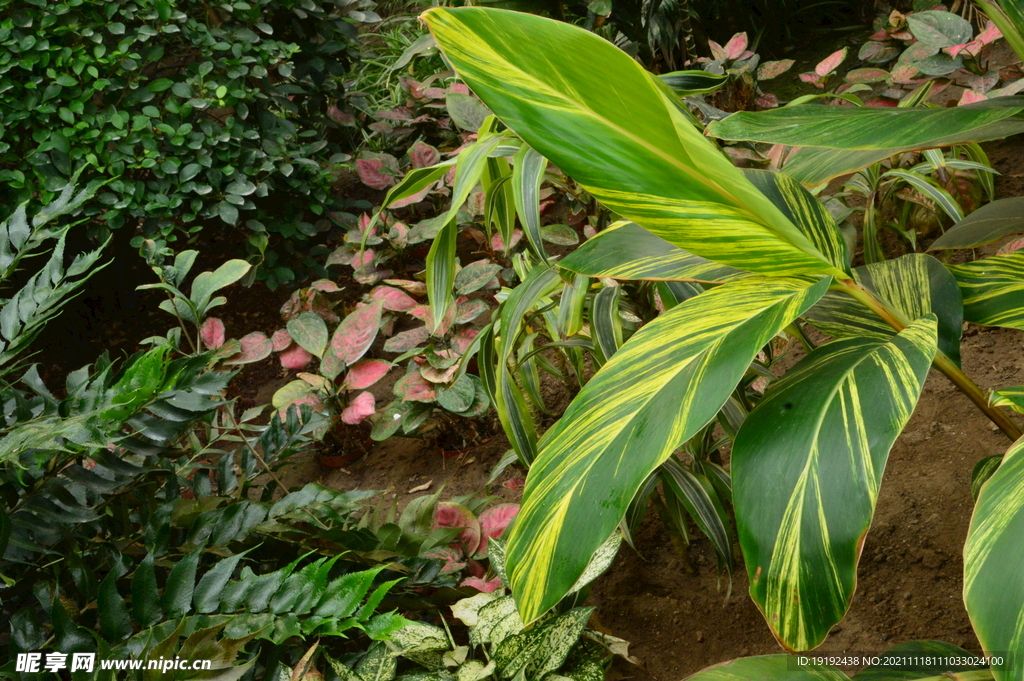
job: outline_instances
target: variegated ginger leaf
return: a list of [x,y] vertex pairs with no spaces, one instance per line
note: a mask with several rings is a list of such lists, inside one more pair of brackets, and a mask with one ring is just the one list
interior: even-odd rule
[[506,569],[524,621],[533,621],[566,595],[583,572],[591,556],[614,531],[642,482],[682,443],[713,419],[764,344],[823,295],[831,281],[829,277],[813,282],[798,279],[753,277],[725,284],[679,304],[635,333],[585,385],[561,418],[543,437],[538,455],[529,472],[522,507],[509,536]]
[[1010,253],[950,267],[963,295],[964,316],[967,321],[982,325],[1024,329],[1024,251]]
[[[833,625],[844,616],[852,600],[856,579],[856,568],[864,538],[870,524],[889,450],[912,414],[936,349],[936,319],[932,314],[919,319],[889,341],[853,337],[820,347],[775,385],[741,425],[732,453],[733,497],[740,540],[750,581],[750,592],[779,642],[790,651],[805,651],[820,645]],[[766,493],[765,482],[770,480],[773,492]]]
[[490,109],[531,147],[551,161],[613,211],[696,255],[741,269],[773,275],[842,274],[770,201],[760,194],[710,141],[700,134],[677,107],[678,100],[625,53],[603,39],[579,27],[532,15],[476,7],[448,8],[436,7],[422,14],[438,44],[458,72]]

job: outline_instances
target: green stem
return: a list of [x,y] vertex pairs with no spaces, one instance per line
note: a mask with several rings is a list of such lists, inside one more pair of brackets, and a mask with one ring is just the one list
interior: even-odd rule
[[[939,349],[933,363],[934,367],[944,374],[952,382],[1008,437],[1013,441],[1020,439],[1024,433],[1002,410],[990,404],[985,392],[975,383],[948,357]],[[898,332],[906,328],[909,322],[896,311],[891,310],[864,288],[851,281],[836,281],[835,287],[867,307]]]

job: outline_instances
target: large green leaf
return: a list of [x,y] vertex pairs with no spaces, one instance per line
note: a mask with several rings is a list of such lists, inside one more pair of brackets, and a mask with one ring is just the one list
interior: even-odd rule
[[782,170],[808,187],[818,186],[836,177],[860,170],[901,152],[998,139],[1024,132],[1024,97],[1005,97],[952,109],[849,107],[806,105],[761,112],[742,112],[711,124],[708,133],[722,139],[755,141],[800,147],[790,154]]
[[[884,261],[855,268],[853,272],[855,281],[877,297],[887,302],[907,319],[914,320],[930,313],[935,314],[938,319],[938,348],[959,366],[960,360],[960,345],[964,315],[962,299],[956,280],[946,267],[933,257],[922,254],[909,254],[896,259]],[[830,292],[804,315],[810,323],[835,338],[859,336],[888,339],[896,333],[891,327],[858,301],[841,292]]]
[[909,147],[927,148],[938,138],[969,132],[1017,115],[1024,110],[1024,97],[1002,97],[953,108],[845,107],[811,104],[754,112],[739,112],[707,126],[710,136],[728,140],[742,140],[793,146],[853,150],[880,150]]
[[730,161],[687,120],[665,85],[649,76],[633,59],[597,35],[576,26],[535,16],[491,9],[467,8],[432,8],[423,15],[437,42],[455,68],[491,110],[521,138],[615,212],[694,254],[737,268],[774,275],[840,274],[802,233],[732,165]]
[[977,637],[988,654],[1009,654],[1015,656],[1013,666],[1005,669],[993,668],[997,681],[1024,679],[1024,665],[1020,664],[1019,656],[1024,648],[1024,562],[1020,559],[1024,551],[1024,438],[1011,445],[999,467],[983,486],[975,507],[964,550],[964,600]]
[[710,667],[689,677],[686,681],[849,681],[849,677],[835,667],[804,664],[797,665],[797,659],[788,655],[769,655],[753,657],[741,658]]
[[746,419],[737,436],[732,455],[733,497],[741,546],[750,579],[750,592],[777,638],[788,650],[809,650],[822,643],[831,627],[843,617],[852,599],[856,580],[856,566],[871,519],[889,450],[913,412],[936,349],[936,319],[930,315],[916,321],[889,341],[861,338],[840,339],[813,352],[773,388]]
[[1024,196],[995,201],[984,206],[965,217],[939,237],[928,249],[931,250],[975,248],[995,241],[1007,235],[1024,231]]
[[709,283],[719,283],[749,276],[749,273],[693,255],[634,223],[626,221],[619,221],[590,239],[559,262],[559,266],[576,273],[594,277],[605,277],[627,280],[640,280],[697,281]]
[[967,321],[983,325],[1024,329],[1024,250],[1005,255],[992,257],[948,268],[956,279],[963,296],[964,316]]
[[543,437],[541,450],[529,473],[522,508],[510,533],[506,568],[524,622],[531,622],[561,599],[579,578],[593,553],[615,529],[641,484],[677,447],[713,419],[764,344],[823,295],[832,279],[827,277],[815,282],[795,279],[768,279],[757,277],[729,283],[681,303],[635,333],[587,383],[556,424]]
[[[977,656],[958,646],[941,641],[919,640],[899,644],[887,650],[880,657],[879,664],[868,666],[856,675],[857,681],[910,681],[940,676],[952,672],[960,672],[980,669],[976,666],[955,663],[959,661],[967,661]],[[951,678],[962,678],[958,675]]]

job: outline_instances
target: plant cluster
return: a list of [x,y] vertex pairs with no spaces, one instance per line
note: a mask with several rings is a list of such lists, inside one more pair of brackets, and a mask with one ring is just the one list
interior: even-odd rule
[[[535,249],[521,283],[504,298],[481,342],[480,358],[492,358],[484,380],[509,438],[530,470],[520,512],[507,540],[507,574],[524,623],[535,622],[569,593],[595,551],[630,517],[631,506],[681,445],[688,442],[691,475],[698,470],[718,495],[731,499],[737,533],[722,543],[729,555],[737,542],[750,579],[750,593],[777,639],[791,652],[819,646],[852,602],[860,547],[871,520],[889,450],[914,409],[929,368],[939,369],[1013,441],[1023,432],[959,367],[963,322],[1024,329],[1024,282],[1019,251],[953,266],[919,253],[853,267],[852,250],[830,211],[805,188],[905,153],[989,140],[993,120],[1007,121],[999,136],[1019,131],[1024,102],[1012,97],[953,108],[800,105],[714,120],[701,135],[678,98],[615,47],[585,31],[546,19],[475,8],[434,9],[423,15],[452,66],[503,124],[485,123],[472,147],[459,153],[455,185],[479,181],[478,157],[503,159],[500,147],[514,147],[512,186],[531,152],[554,163],[609,209],[629,222],[601,232],[560,261]],[[630,335],[620,330],[596,364],[575,399],[541,439],[531,425],[516,373],[523,361],[514,352],[556,308],[550,296],[580,275],[624,281],[639,289],[655,284],[663,311]],[[1022,517],[1019,443],[979,473],[978,502],[965,549],[965,601],[985,651],[1013,650],[1024,591],[1007,589],[1007,571],[1019,576],[1021,543],[1013,529]],[[709,138],[801,147],[796,174],[735,169]],[[427,288],[433,310],[444,310],[453,298],[455,222],[447,222],[435,239],[427,265]],[[1009,215],[1016,205],[995,203],[998,228],[980,218],[940,248],[968,248],[1022,229]],[[809,354],[766,390],[752,375],[768,378],[776,338],[783,333],[804,343]],[[708,465],[717,446],[707,427],[718,419],[731,444],[728,474],[716,490]],[[954,152],[924,155],[932,169],[910,168],[919,175],[940,174],[934,166],[980,170]],[[589,310],[617,322],[624,317],[597,294]],[[833,339],[817,347],[801,331],[804,323],[819,327]],[[608,89],[631,94],[631,107],[621,108],[603,97]],[[1021,669],[997,667],[977,678],[1020,678]],[[784,664],[782,657],[745,660],[739,667]],[[415,172],[392,191],[399,196],[416,186]],[[573,341],[556,330],[553,351]],[[453,190],[452,214],[469,195]],[[531,212],[519,215],[529,238]],[[483,185],[489,196],[504,189]]]

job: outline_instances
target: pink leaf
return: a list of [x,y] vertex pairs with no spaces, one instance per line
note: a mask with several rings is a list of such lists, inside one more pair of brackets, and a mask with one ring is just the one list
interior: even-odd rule
[[747,48],[748,42],[747,33],[743,32],[734,35],[723,48],[727,59],[734,60],[740,59]]
[[387,286],[378,286],[371,291],[369,295],[369,299],[375,301],[382,301],[384,309],[388,310],[401,312],[410,310],[418,306],[418,302],[406,293],[398,289]]
[[301,347],[296,344],[290,347],[281,353],[279,359],[282,366],[286,369],[293,370],[302,369],[308,366],[312,360],[312,355]]
[[336,329],[325,353],[321,367],[321,373],[332,380],[338,376],[344,367],[352,365],[362,357],[372,344],[380,326],[383,303],[378,301],[371,304],[360,307],[346,317]]
[[815,67],[815,72],[820,76],[825,77],[832,73],[845,59],[848,53],[848,48],[844,47],[827,57]]
[[426,341],[429,336],[428,329],[424,326],[399,333],[385,342],[384,347],[385,352],[403,353],[417,346]]
[[724,61],[728,58],[726,53],[722,46],[715,41],[709,40],[708,43],[713,56],[714,60],[720,61]]
[[491,244],[493,250],[501,250],[507,252],[515,247],[519,243],[523,236],[523,232],[517,229],[513,231],[510,241],[512,243],[506,248],[500,233],[496,232],[492,237]]
[[384,190],[396,183],[396,176],[400,174],[397,161],[394,157],[387,154],[366,153],[364,157],[356,161],[356,170],[362,182],[373,189]]
[[817,74],[812,72],[800,73],[799,77],[802,81],[813,84],[819,87],[823,87],[819,84],[820,78]]
[[509,480],[503,483],[502,482],[502,486],[510,490],[516,490],[523,489],[525,485],[525,478],[518,477]]
[[410,148],[409,154],[412,165],[416,169],[429,167],[437,164],[440,160],[440,152],[434,147],[421,141],[419,141]]
[[394,385],[394,394],[405,401],[431,403],[436,401],[436,395],[432,386],[420,375],[418,371],[414,371],[405,375]]
[[1005,255],[1024,249],[1024,239],[1018,239],[1000,248],[996,255]]
[[882,69],[869,67],[852,70],[846,74],[845,79],[848,83],[856,84],[857,83],[873,83],[885,81],[888,77],[889,73]]
[[758,80],[767,80],[772,79],[788,71],[795,64],[795,60],[789,60],[771,61],[765,62],[758,67],[757,76]]
[[317,393],[312,393],[295,400],[284,406],[278,412],[282,420],[286,420],[289,409],[294,405],[300,412],[303,405],[308,405],[312,408],[314,412],[322,412],[323,402]]
[[283,329],[279,329],[273,333],[271,339],[273,351],[278,352],[284,351],[286,349],[292,344],[293,340],[287,330]]
[[223,321],[218,318],[209,318],[204,323],[201,329],[200,333],[203,344],[209,349],[213,350],[222,346],[225,341],[225,327]]
[[979,42],[983,45],[989,44],[1003,37],[1001,31],[989,20],[985,29],[976,36],[975,40]]
[[428,558],[433,558],[445,562],[441,569],[441,573],[457,572],[466,567],[466,563],[462,560],[463,556],[459,550],[449,547],[438,547],[423,555]]
[[309,287],[318,291],[329,293],[338,292],[342,290],[336,283],[328,279],[320,279],[313,282]]
[[519,504],[510,503],[495,506],[481,513],[478,519],[481,530],[481,542],[474,557],[481,558],[486,557],[488,540],[492,538],[500,538],[505,529],[520,510]]
[[352,268],[357,270],[372,264],[374,260],[375,254],[374,249],[365,249],[361,254],[358,252],[354,254],[351,263]]
[[393,201],[387,205],[387,208],[394,209],[405,207],[423,201],[431,191],[434,185],[429,185],[419,192],[410,196]]
[[449,87],[448,92],[454,93],[465,94],[470,94],[469,88],[466,84],[460,83],[454,83]]
[[426,287],[425,283],[411,280],[387,279],[384,283],[401,288],[413,294],[426,294]]
[[351,366],[343,382],[344,388],[353,390],[368,388],[385,376],[392,367],[392,364],[383,360],[365,359],[357,362]]
[[768,109],[778,107],[778,100],[776,95],[771,93],[767,93],[755,99],[755,103],[761,108]]
[[260,361],[270,355],[273,349],[273,345],[270,339],[264,333],[256,331],[249,334],[240,339],[241,351],[236,355],[225,361],[225,364],[232,365],[237,365],[250,363]]
[[462,532],[457,536],[466,555],[471,556],[475,554],[481,541],[481,528],[473,514],[468,508],[453,502],[440,502],[435,508],[433,518],[433,529],[443,528],[464,528]]
[[436,384],[447,383],[452,379],[459,369],[459,365],[455,364],[447,368],[443,369],[436,368],[426,363],[424,366],[420,367],[420,373],[426,380]]
[[345,423],[352,425],[358,424],[375,413],[375,400],[373,395],[368,392],[362,392],[354,398],[344,410],[341,415],[341,420]]
[[452,340],[452,347],[461,355],[465,354],[473,341],[480,332],[477,328],[465,328],[460,330]]
[[333,121],[340,125],[349,126],[355,125],[355,119],[350,113],[344,112],[332,105],[328,110],[328,117]]
[[503,586],[499,577],[495,577],[489,581],[481,578],[473,577],[468,577],[459,584],[463,587],[472,587],[484,593],[490,593]]
[[959,105],[965,105],[987,100],[988,98],[985,94],[977,93],[971,90],[964,90],[963,94],[958,104]]
[[865,101],[865,105],[871,107],[887,108],[894,107],[898,107],[899,101],[888,97],[878,96]]

